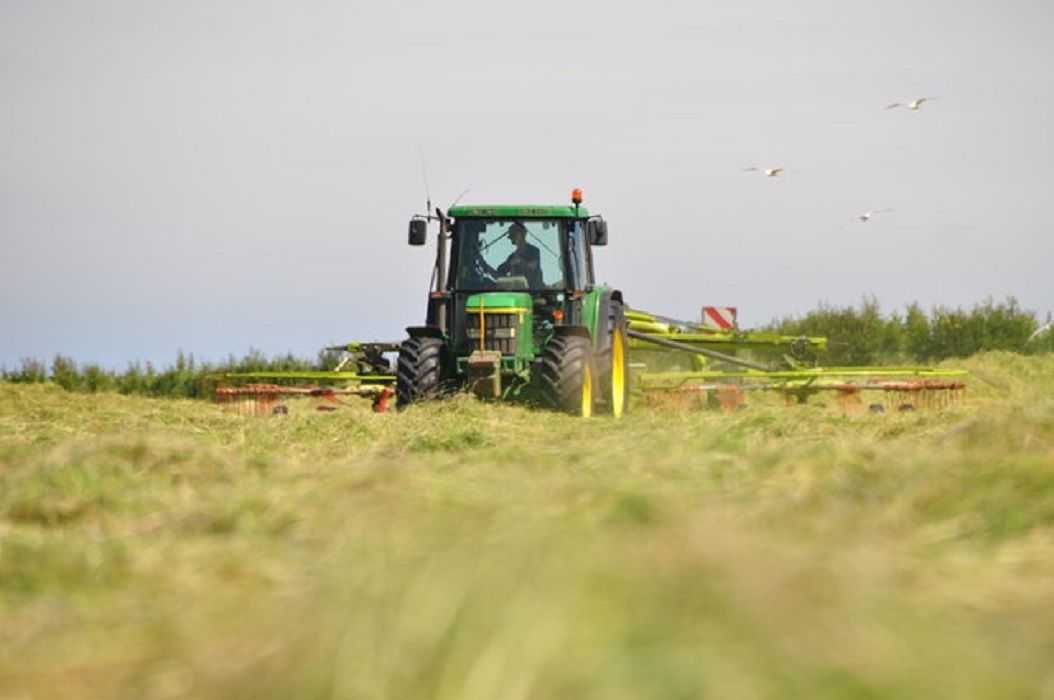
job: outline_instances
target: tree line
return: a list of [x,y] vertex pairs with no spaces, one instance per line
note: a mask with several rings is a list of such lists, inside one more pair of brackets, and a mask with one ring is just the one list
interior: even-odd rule
[[[69,391],[92,393],[101,392],[189,398],[210,398],[223,373],[274,371],[312,371],[334,369],[337,360],[334,354],[323,352],[314,360],[299,358],[291,354],[269,357],[256,350],[251,350],[241,359],[232,355],[218,363],[198,362],[192,354],[178,353],[175,364],[159,369],[151,363],[132,363],[123,371],[106,369],[95,363],[78,364],[73,358],[59,354],[49,364],[36,359],[24,359],[17,369],[0,368],[0,379],[15,383],[41,383],[50,381]],[[268,380],[267,383],[286,383],[281,380]]]
[[[998,303],[988,299],[968,309],[937,306],[928,312],[915,302],[902,312],[883,313],[875,297],[865,297],[858,306],[839,307],[823,303],[802,316],[779,318],[765,328],[786,335],[828,337],[828,349],[814,359],[827,366],[852,366],[903,363],[932,363],[994,349],[1028,354],[1054,351],[1054,328],[1049,327],[1050,316],[1042,324],[1033,312],[1024,310],[1012,296]],[[40,383],[50,381],[72,392],[103,392],[191,398],[210,398],[221,374],[231,372],[286,371],[313,371],[333,369],[338,359],[333,353],[321,352],[314,360],[295,357],[291,354],[269,357],[254,349],[240,359],[232,355],[219,363],[197,362],[192,354],[178,353],[174,364],[158,370],[151,362],[130,364],[124,371],[106,369],[95,363],[79,364],[67,355],[56,355],[50,363],[25,358],[17,369],[0,368],[0,380],[17,383]],[[1050,329],[1037,335],[1037,331],[1046,326]]]
[[769,324],[768,329],[787,335],[824,336],[829,339],[828,350],[817,359],[829,366],[853,366],[910,362],[928,364],[951,358],[961,358],[985,351],[1001,350],[1029,354],[1054,351],[1054,329],[1036,333],[1051,321],[1050,314],[1042,324],[1034,312],[1022,309],[1015,298],[1009,297],[1000,303],[988,298],[968,309],[937,306],[927,312],[917,303],[909,304],[903,312],[883,313],[877,299],[866,296],[859,305],[839,307],[823,303],[802,316],[779,319]]

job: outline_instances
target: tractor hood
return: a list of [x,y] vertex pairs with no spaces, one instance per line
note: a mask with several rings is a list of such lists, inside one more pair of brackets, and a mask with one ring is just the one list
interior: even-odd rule
[[496,351],[509,362],[524,362],[533,358],[533,327],[532,298],[528,293],[499,291],[475,294],[467,298],[465,306],[466,335],[470,350]]

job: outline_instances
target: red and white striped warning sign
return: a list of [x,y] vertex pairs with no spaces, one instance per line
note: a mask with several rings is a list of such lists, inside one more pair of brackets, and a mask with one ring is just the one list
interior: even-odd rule
[[737,307],[724,307],[702,306],[702,324],[704,327],[713,328],[721,330],[729,330],[737,328]]

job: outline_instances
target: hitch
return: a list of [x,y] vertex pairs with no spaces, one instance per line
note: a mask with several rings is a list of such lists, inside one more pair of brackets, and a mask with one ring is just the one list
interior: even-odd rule
[[481,398],[500,398],[502,390],[501,381],[501,352],[492,350],[474,350],[467,359],[468,377],[468,384],[471,391]]

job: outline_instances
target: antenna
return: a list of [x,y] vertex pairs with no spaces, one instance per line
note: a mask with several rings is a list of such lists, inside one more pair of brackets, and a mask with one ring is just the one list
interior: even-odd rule
[[457,205],[466,194],[470,192],[470,188],[466,188],[465,190],[461,192],[458,196],[448,208],[448,209],[452,208]]
[[432,211],[430,189],[428,179],[426,162],[423,147],[418,144],[418,150],[423,180],[426,192],[426,212],[428,212],[428,217],[431,218],[431,209]]

